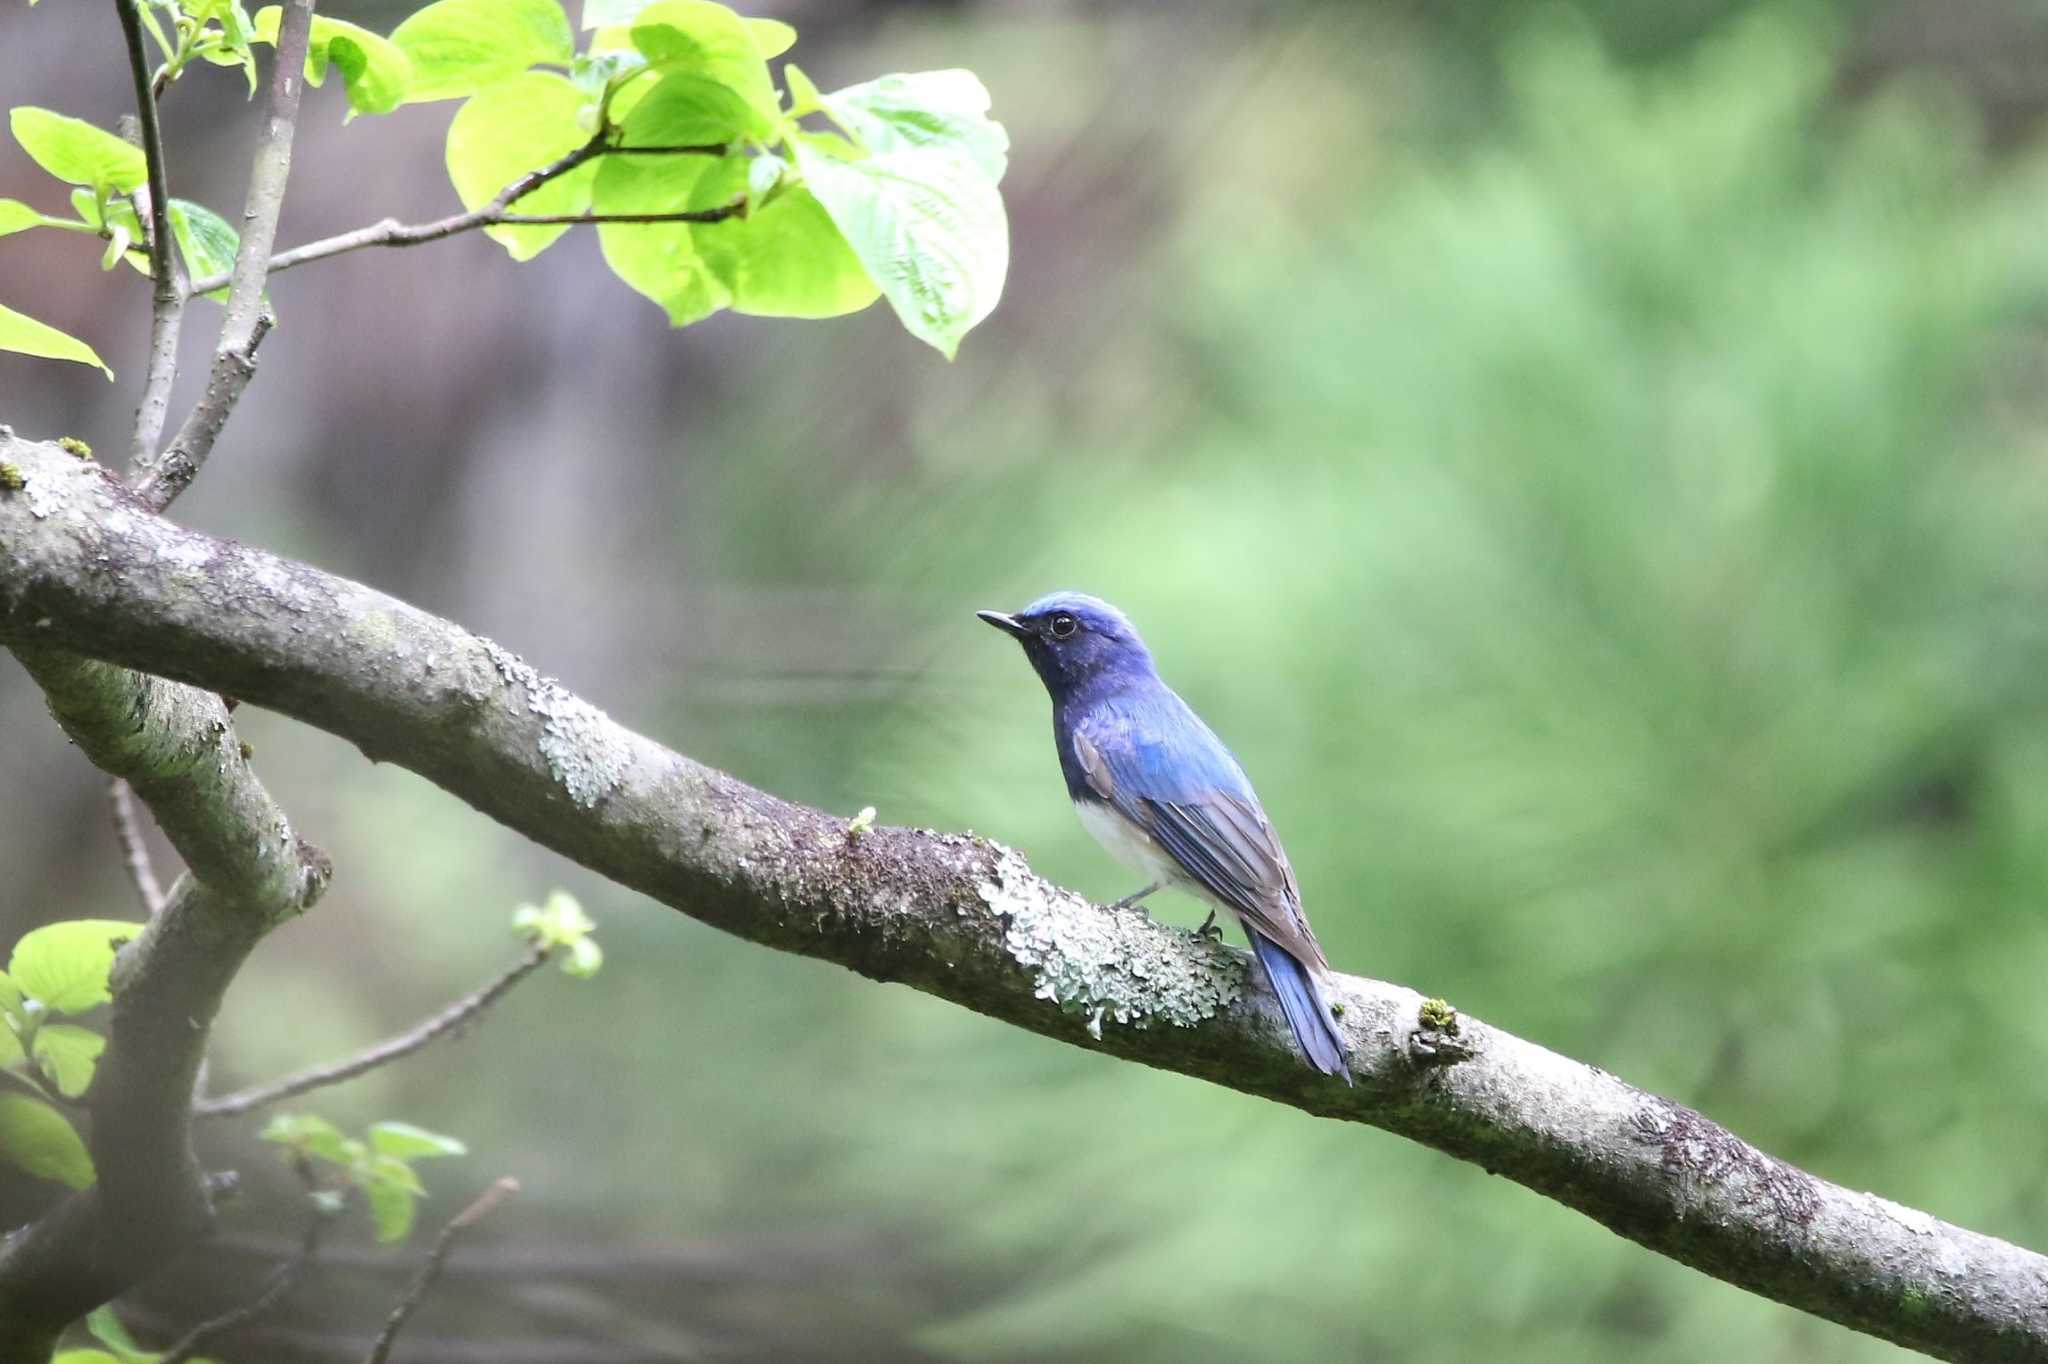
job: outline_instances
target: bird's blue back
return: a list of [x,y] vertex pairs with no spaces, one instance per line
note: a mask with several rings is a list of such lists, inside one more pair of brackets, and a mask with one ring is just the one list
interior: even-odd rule
[[[1081,813],[1106,808],[1131,832],[1163,853],[1188,883],[1240,918],[1302,1050],[1323,1072],[1350,1079],[1343,1043],[1317,977],[1328,965],[1307,921],[1290,865],[1252,786],[1233,754],[1183,700],[1159,679],[1149,651],[1120,612],[1093,597],[1060,592],[1041,599],[1013,618],[992,612],[988,618],[1017,636],[1051,696],[1057,753],[1070,796]],[[1065,616],[1063,635],[1048,628]]]

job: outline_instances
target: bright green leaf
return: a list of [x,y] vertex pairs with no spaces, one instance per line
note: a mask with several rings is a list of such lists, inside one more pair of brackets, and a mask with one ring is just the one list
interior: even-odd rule
[[934,146],[956,149],[975,162],[992,183],[1000,181],[1007,167],[1008,136],[1002,125],[987,117],[991,97],[979,78],[967,70],[954,69],[889,75],[818,97],[820,106],[867,150],[878,155],[911,148]]
[[90,1155],[70,1122],[51,1105],[23,1094],[0,1093],[0,1155],[32,1174],[80,1189],[90,1187],[95,1177]]
[[593,939],[581,938],[571,944],[569,955],[562,963],[562,968],[565,973],[578,978],[588,978],[595,975],[601,968],[603,960],[602,950]]
[[[341,71],[352,113],[387,113],[411,97],[414,75],[409,55],[395,42],[358,25],[317,14],[312,17],[305,71],[307,82],[316,87],[323,84],[330,66]],[[253,19],[254,40],[274,44],[281,20],[281,7],[273,5],[258,10]]]
[[0,1069],[20,1065],[25,1061],[26,1056],[19,1038],[12,1026],[0,1022]]
[[23,999],[20,989],[9,975],[0,971],[0,1013],[20,1017]]
[[[601,249],[608,265],[627,285],[663,306],[673,326],[687,325],[722,309],[729,301],[729,293],[698,254],[689,224],[602,224],[598,229]],[[603,163],[593,184],[593,207],[602,213],[671,212],[687,201],[690,188],[704,173],[706,158],[609,157]]]
[[729,88],[739,95],[749,110],[748,135],[766,138],[780,116],[780,105],[764,57],[751,28],[736,12],[711,0],[660,0],[637,14],[632,27],[633,44],[658,68],[690,74]]
[[697,238],[701,254],[732,294],[735,311],[762,316],[825,318],[853,312],[872,304],[880,292],[828,214],[809,189],[799,187],[784,193],[744,220],[701,229]]
[[586,30],[629,25],[638,13],[646,8],[654,0],[584,0],[582,11],[582,27]]
[[44,1023],[34,1034],[33,1049],[38,1062],[65,1097],[76,1097],[84,1093],[91,1083],[97,1060],[105,1046],[105,1037],[88,1029],[67,1023]]
[[364,1185],[379,1243],[403,1242],[411,1230],[415,1214],[415,1196],[405,1189],[387,1181],[373,1180]]
[[624,119],[620,136],[621,146],[707,146],[728,144],[749,134],[755,123],[753,112],[744,100],[728,86],[689,72],[675,72],[647,82],[648,88]]
[[70,192],[69,199],[80,220],[93,230],[97,231],[103,226],[104,218],[99,197],[91,189],[77,188]]
[[439,0],[412,14],[392,32],[391,38],[412,62],[412,81],[406,97],[411,103],[466,96],[540,63],[569,63],[573,54],[573,34],[558,0]]
[[789,91],[792,117],[799,118],[823,109],[823,98],[815,85],[805,73],[792,62],[783,67],[784,79]]
[[0,237],[34,227],[45,225],[48,221],[45,216],[25,203],[12,199],[0,199]]
[[[557,159],[589,139],[576,120],[586,98],[571,81],[551,73],[529,72],[498,82],[469,99],[456,114],[447,135],[446,162],[450,178],[465,207],[475,209],[490,201],[510,182]],[[514,212],[540,215],[575,213],[588,209],[597,165],[589,161],[521,199],[511,207]],[[505,246],[515,260],[530,260],[568,230],[567,224],[536,226],[496,226],[485,229],[490,237]]]
[[753,36],[763,59],[774,59],[792,48],[797,38],[797,30],[788,23],[770,18],[746,17],[745,21]]
[[564,891],[558,890],[550,893],[543,907],[521,906],[514,914],[514,928],[536,943],[550,947],[569,946],[584,939],[596,926],[573,896]]
[[405,1159],[456,1156],[467,1154],[467,1147],[458,1139],[428,1131],[403,1122],[387,1121],[373,1124],[369,1130],[369,1140],[372,1150],[382,1155]]
[[394,1186],[417,1197],[424,1196],[426,1191],[416,1173],[406,1161],[394,1155],[372,1155],[362,1166],[358,1172],[359,1181],[367,1187],[380,1182]]
[[7,972],[20,990],[58,1013],[77,1013],[108,1000],[107,978],[115,956],[115,941],[136,938],[143,926],[126,921],[89,919],[64,921],[43,926],[23,936],[14,948]]
[[123,1360],[114,1355],[102,1350],[91,1348],[78,1348],[59,1351],[52,1359],[52,1364],[124,1364]]
[[[173,234],[181,250],[188,278],[195,281],[232,272],[239,243],[238,233],[221,216],[201,205],[174,197],[167,208]],[[223,288],[205,295],[217,301],[225,301],[227,290]]]
[[1008,232],[1001,198],[994,183],[974,160],[954,149],[936,146],[905,148],[854,162],[839,161],[800,138],[792,140],[805,180],[908,330],[951,359],[965,333],[989,314],[999,298],[1008,266]]
[[290,1146],[309,1155],[343,1165],[353,1165],[360,1145],[348,1138],[329,1121],[314,1115],[277,1114],[272,1117],[260,1134],[261,1139]]
[[91,1312],[86,1319],[87,1328],[94,1338],[113,1351],[125,1361],[154,1361],[156,1356],[144,1350],[133,1338],[110,1304],[104,1304]]
[[147,172],[142,149],[86,122],[31,105],[11,109],[10,124],[14,137],[32,159],[47,172],[66,183],[91,186],[97,193],[129,193],[146,182]]

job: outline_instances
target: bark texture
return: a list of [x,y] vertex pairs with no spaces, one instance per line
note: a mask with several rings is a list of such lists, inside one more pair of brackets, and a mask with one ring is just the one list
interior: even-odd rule
[[826,959],[1083,1048],[1192,1075],[1317,1114],[1382,1127],[1519,1182],[1654,1250],[1746,1289],[1943,1359],[1983,1361],[2048,1360],[2048,1258],[1866,1194],[1838,1187],[1767,1155],[1690,1109],[1500,1031],[1400,986],[1349,976],[1334,983],[1359,1083],[1354,1091],[1301,1064],[1277,1006],[1238,953],[1129,912],[1110,913],[1038,878],[1016,852],[975,836],[898,828],[857,829],[843,818],[777,799],[623,728],[495,643],[360,584],[163,521],[97,467],[0,430],[0,530],[0,640],[19,650],[58,649],[242,698],[350,739],[371,759],[402,764],[521,833],[689,915],[769,947]]

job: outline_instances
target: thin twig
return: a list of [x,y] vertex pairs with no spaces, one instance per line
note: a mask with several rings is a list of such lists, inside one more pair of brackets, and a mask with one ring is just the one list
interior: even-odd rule
[[256,352],[271,324],[264,291],[291,162],[314,0],[287,0],[277,36],[267,112],[254,157],[235,264],[228,280],[208,281],[204,289],[186,289],[185,297],[230,284],[222,326],[205,392],[160,458],[154,454],[154,439],[139,460],[133,489],[158,512],[167,507],[195,477],[253,374]]
[[[508,212],[512,204],[595,157],[618,154],[723,155],[729,150],[724,144],[683,145],[652,147],[622,147],[606,144],[602,134],[545,166],[517,178],[481,207],[425,223],[408,225],[389,219],[277,253],[270,261],[270,273],[367,247],[404,247],[428,243],[471,230],[498,225],[628,222],[715,222],[741,215],[742,200],[710,209],[657,214],[516,215]],[[204,293],[226,282],[221,276],[192,283],[189,293]]]
[[137,0],[116,0],[126,42],[138,109],[140,137],[148,183],[147,221],[152,278],[152,326],[148,365],[131,444],[131,463],[138,467],[153,455],[164,426],[177,369],[178,336],[186,294],[182,266],[172,238],[168,213],[170,197],[160,128]]
[[124,779],[114,778],[109,781],[108,790],[115,830],[131,881],[148,915],[153,917],[161,908],[164,897],[137,820],[129,786]]
[[339,1083],[399,1059],[468,1024],[552,956],[553,948],[535,944],[501,975],[411,1029],[344,1060],[316,1067],[273,1082],[197,1103],[194,1108],[195,1117],[235,1116],[315,1089]]
[[499,1178],[477,1199],[447,1223],[437,1237],[424,1265],[392,1311],[366,1357],[365,1364],[385,1364],[396,1336],[421,1303],[439,1275],[456,1239],[471,1226],[494,1210],[504,1199],[519,1190],[518,1181],[508,1176]]
[[63,1094],[35,1056],[26,1051],[23,1070],[0,1069],[0,1073],[34,1091],[40,1096],[66,1111],[77,1113],[84,1111],[85,1107],[81,1100]]
[[292,1292],[317,1260],[322,1238],[334,1215],[314,1205],[295,1256],[278,1267],[263,1290],[250,1301],[194,1326],[158,1359],[157,1364],[185,1364],[205,1345],[216,1337],[238,1329],[268,1312]]

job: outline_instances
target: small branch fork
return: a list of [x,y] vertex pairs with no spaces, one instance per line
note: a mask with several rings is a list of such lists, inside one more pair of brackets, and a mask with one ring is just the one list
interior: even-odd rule
[[[524,215],[511,213],[512,204],[601,155],[725,155],[729,149],[724,143],[667,146],[615,146],[602,133],[551,163],[515,179],[488,202],[475,209],[421,224],[405,224],[389,219],[275,254],[268,264],[271,273],[367,247],[404,247],[418,245],[489,226],[626,223],[712,223],[744,215],[744,198],[709,209],[663,213]],[[223,285],[226,277],[216,277],[191,284],[188,294],[204,293]]]
[[519,1191],[519,1182],[509,1176],[499,1178],[477,1199],[448,1222],[438,1236],[421,1270],[393,1309],[365,1359],[365,1364],[386,1364],[397,1334],[420,1305],[440,1274],[456,1240],[471,1227],[494,1210],[506,1198]]
[[167,212],[170,198],[163,145],[139,11],[140,0],[117,0],[136,94],[141,143],[147,171],[148,192],[146,210],[152,278],[152,324],[148,366],[132,439],[131,458],[138,465],[153,455],[164,426],[177,369],[178,336],[187,293],[181,263],[173,241]]
[[274,1082],[195,1104],[195,1116],[213,1118],[234,1116],[352,1078],[416,1052],[441,1037],[459,1031],[549,959],[555,949],[535,944],[498,977],[406,1032],[341,1061],[313,1068]]
[[311,1211],[296,1254],[277,1269],[264,1289],[250,1301],[196,1325],[174,1343],[158,1360],[158,1364],[185,1364],[212,1340],[244,1326],[269,1312],[293,1291],[317,1262],[322,1240],[335,1215],[316,1206]]
[[[226,285],[231,285],[222,328],[204,393],[161,456],[156,455],[154,437],[137,449],[133,490],[156,511],[162,511],[194,480],[255,370],[255,354],[272,323],[263,292],[289,172],[314,0],[287,0],[280,23],[267,114],[254,157],[235,264],[230,278],[207,281],[202,289],[186,289],[179,300]],[[145,110],[153,109],[142,67],[136,69]],[[137,0],[121,0],[125,10]]]

